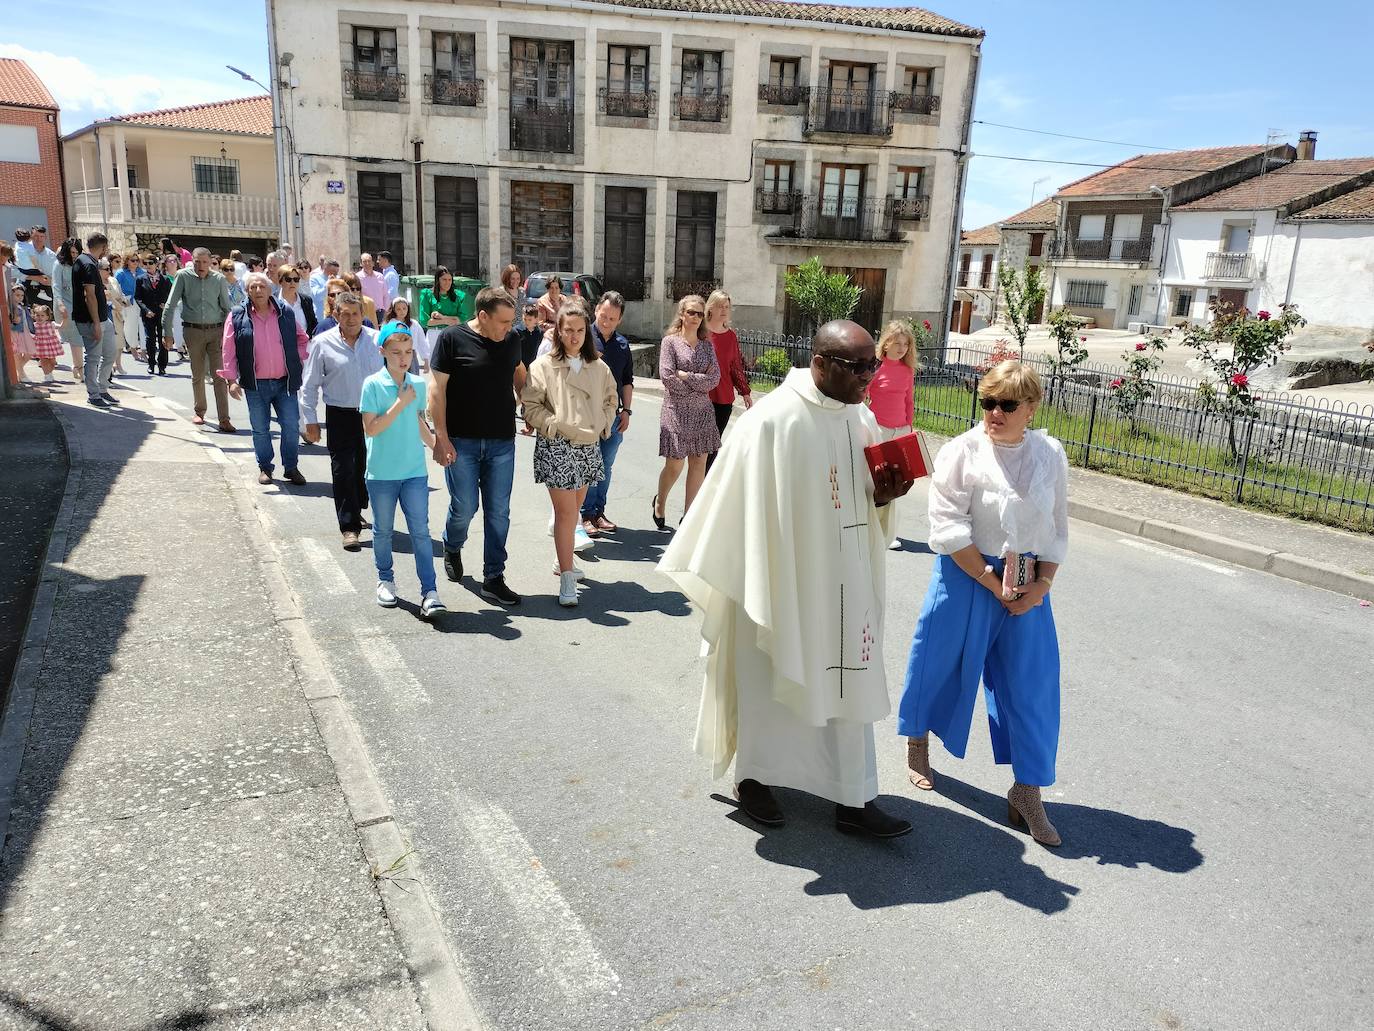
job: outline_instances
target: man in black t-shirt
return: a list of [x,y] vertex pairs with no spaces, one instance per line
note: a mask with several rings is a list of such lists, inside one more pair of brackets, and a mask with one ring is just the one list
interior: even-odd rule
[[512,607],[522,600],[504,582],[515,458],[516,399],[526,377],[518,338],[511,332],[515,316],[514,299],[504,289],[487,287],[477,295],[475,317],[467,323],[450,326],[439,335],[430,361],[432,381],[429,409],[435,432],[434,459],[444,470],[451,503],[443,537],[445,573],[452,582],[462,579],[461,551],[480,498],[484,521],[482,597]]
[[77,257],[72,269],[72,317],[82,341],[85,359],[84,377],[90,406],[106,408],[118,403],[109,390],[118,351],[118,341],[114,329],[111,310],[100,273],[99,261],[104,255],[108,241],[104,234],[96,232],[86,238],[86,252]]

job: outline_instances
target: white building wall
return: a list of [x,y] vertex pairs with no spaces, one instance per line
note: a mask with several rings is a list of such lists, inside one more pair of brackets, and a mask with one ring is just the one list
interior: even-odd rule
[[[371,0],[367,5],[327,0],[307,5],[272,5],[277,51],[293,53],[288,116],[304,177],[300,190],[305,254],[357,255],[356,173],[369,170],[402,172],[406,222],[405,268],[427,271],[434,259],[433,198],[426,203],[425,254],[416,249],[413,140],[422,140],[423,175],[467,175],[479,179],[489,278],[508,260],[509,179],[559,181],[576,178],[574,221],[578,270],[597,271],[594,240],[602,225],[595,187],[607,177],[642,176],[651,193],[646,264],[653,272],[652,299],[630,313],[646,325],[662,325],[670,307],[664,285],[673,274],[674,189],[686,179],[724,192],[718,226],[725,242],[717,276],[734,297],[737,323],[772,328],[781,326],[783,269],[818,253],[828,265],[886,269],[884,314],[913,314],[943,322],[944,291],[957,197],[957,153],[970,99],[966,94],[978,40],[827,25],[823,27],[571,3],[549,8],[524,4],[450,3],[433,0]],[[794,189],[817,194],[824,162],[865,164],[871,198],[888,197],[898,166],[926,166],[930,213],[921,224],[905,223],[904,244],[771,245],[763,237],[774,230],[753,213],[764,153],[796,161]],[[756,90],[769,53],[799,56],[805,84],[815,88],[830,60],[869,60],[879,68],[881,91],[909,64],[936,67],[939,117],[899,116],[890,137],[806,138],[800,108],[781,113],[760,110]],[[574,41],[575,154],[551,154],[537,162],[509,150],[509,46],[512,35]],[[630,127],[598,115],[596,94],[606,42],[640,35],[653,46],[650,74],[659,110],[648,128]],[[408,97],[398,104],[344,100],[341,75],[353,24],[397,28],[399,63],[408,75]],[[486,81],[485,104],[475,108],[447,108],[426,104],[423,92],[430,30],[476,33],[477,77]],[[683,45],[724,50],[730,115],[722,125],[686,125],[671,117],[678,56]],[[344,194],[328,192],[329,181],[344,183]]]

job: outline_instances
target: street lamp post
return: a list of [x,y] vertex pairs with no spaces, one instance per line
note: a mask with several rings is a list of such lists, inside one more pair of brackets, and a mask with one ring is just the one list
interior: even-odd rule
[[279,93],[268,87],[247,72],[234,66],[224,66],[245,81],[252,82],[268,94],[272,102],[272,124],[277,171],[278,202],[279,214],[279,245],[291,241],[290,200],[287,194],[287,185],[290,181],[286,165],[285,143],[283,123],[280,113]]

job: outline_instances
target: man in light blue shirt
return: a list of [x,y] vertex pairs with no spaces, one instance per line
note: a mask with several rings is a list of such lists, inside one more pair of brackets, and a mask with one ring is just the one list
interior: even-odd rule
[[345,550],[360,550],[359,532],[364,528],[362,509],[368,505],[365,438],[359,408],[364,380],[384,367],[374,332],[363,326],[362,300],[357,294],[345,293],[335,298],[334,313],[339,325],[314,337],[303,373],[303,383],[300,393],[301,421],[307,443],[318,443],[321,433],[316,403],[322,393],[325,406],[325,423],[337,520]]
[[[393,263],[391,253],[383,249],[377,255],[379,272],[381,272],[387,289],[388,303],[393,302],[400,296],[400,280],[399,271]],[[379,312],[380,318],[385,312]]]

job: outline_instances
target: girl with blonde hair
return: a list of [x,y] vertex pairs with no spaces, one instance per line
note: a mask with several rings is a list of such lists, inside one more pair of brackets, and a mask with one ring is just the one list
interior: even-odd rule
[[[914,416],[914,375],[916,367],[915,338],[911,328],[901,320],[893,320],[886,325],[880,335],[876,348],[876,355],[882,362],[867,391],[870,408],[879,426],[883,441],[911,432]],[[888,544],[889,550],[901,550],[902,546],[896,535],[897,521],[895,514],[890,518],[891,535]]]
[[[732,299],[724,290],[715,290],[707,299],[705,320],[720,371],[720,383],[708,394],[713,406],[718,433],[723,434],[733,410],[736,391],[740,394],[746,410],[753,405],[749,381],[740,350],[738,338],[730,323],[732,312]],[[717,454],[714,450],[707,458],[706,468],[708,472]]]

